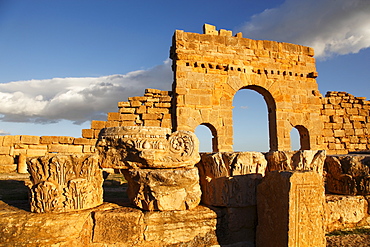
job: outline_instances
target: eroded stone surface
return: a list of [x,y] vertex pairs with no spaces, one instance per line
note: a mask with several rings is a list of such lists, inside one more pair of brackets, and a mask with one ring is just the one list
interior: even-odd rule
[[346,228],[352,228],[369,225],[370,221],[368,212],[369,206],[368,201],[362,196],[354,196],[332,195],[326,195],[326,205],[325,209],[326,215],[326,228],[327,232],[329,232]]
[[162,211],[171,210],[182,210],[191,209],[195,207],[200,203],[201,193],[199,182],[199,176],[197,167],[191,168],[163,169],[132,169],[123,171],[125,177],[129,185],[127,192],[132,203],[138,207],[145,210],[158,210]]
[[327,173],[326,178],[326,188],[328,192],[346,195],[370,195],[370,155],[337,155],[335,156],[327,156],[325,163],[325,168]]
[[195,165],[200,159],[198,151],[199,145],[198,140],[194,133],[187,131],[177,131],[172,134],[169,128],[136,126],[127,126],[125,127],[116,127],[106,128],[101,131],[97,146],[101,156],[101,166],[105,168],[127,169],[134,168],[164,168],[191,167]]
[[256,187],[261,180],[265,172],[267,164],[263,154],[259,152],[237,152],[235,153],[205,153],[201,154],[201,161],[198,165],[200,173],[202,190],[202,202],[207,205],[218,206],[240,207],[244,207],[256,204]]
[[258,186],[257,201],[258,215],[257,238],[256,242],[258,246],[325,246],[325,218],[324,207],[325,199],[323,181],[322,177],[317,172],[307,171],[275,171],[267,174],[262,183]]
[[102,185],[103,181],[102,172],[98,165],[98,157],[95,155],[59,155],[57,156],[46,156],[31,158],[27,160],[31,183],[27,185],[30,189],[30,197],[31,211],[39,213],[46,212],[61,212],[73,210],[90,208],[102,204],[103,200],[103,192]]
[[283,170],[309,170],[318,172],[321,175],[323,175],[324,162],[326,157],[326,152],[323,150],[315,151],[317,150],[302,150],[298,151],[273,151],[266,154],[266,158],[268,162],[268,171]]

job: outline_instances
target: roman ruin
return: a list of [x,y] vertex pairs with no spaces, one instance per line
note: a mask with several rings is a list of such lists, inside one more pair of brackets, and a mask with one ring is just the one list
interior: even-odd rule
[[[29,191],[29,207],[28,211],[0,200],[0,246],[247,246],[326,246],[325,234],[334,230],[370,226],[370,161],[370,101],[344,92],[331,91],[322,96],[318,89],[314,53],[312,48],[294,44],[245,38],[241,32],[236,34],[205,23],[202,34],[175,30],[170,51],[173,73],[172,91],[146,89],[143,96],[134,96],[118,103],[118,111],[107,113],[107,121],[91,121],[91,129],[83,129],[81,138],[58,136],[0,136],[0,174],[26,174],[29,178],[25,184]],[[262,95],[267,105],[270,152],[233,152],[233,97],[241,89],[253,90]],[[103,183],[108,173],[122,173],[129,186],[118,202],[104,201]],[[200,124],[208,127],[212,134],[212,152],[199,154],[199,141],[193,132]],[[293,128],[298,130],[300,138],[300,150],[290,150],[290,133]]]

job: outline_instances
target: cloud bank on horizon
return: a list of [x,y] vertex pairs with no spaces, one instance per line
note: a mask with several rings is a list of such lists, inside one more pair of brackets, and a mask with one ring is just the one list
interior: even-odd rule
[[115,75],[96,77],[74,78],[57,78],[41,80],[36,80],[18,81],[0,84],[0,120],[12,122],[25,122],[48,123],[58,122],[63,119],[72,121],[76,124],[80,124],[86,121],[93,120],[106,120],[106,112],[117,112],[117,101],[126,101],[128,97],[139,95],[143,95],[145,87],[155,88],[165,90],[170,90],[172,77],[172,73],[169,59],[162,64],[147,70],[141,70],[130,72],[124,75]]
[[313,47],[315,50],[315,57],[324,58],[334,55],[341,55],[358,52],[362,49],[370,47],[370,0],[286,0],[283,4],[276,8],[268,9],[251,17],[251,20],[238,27],[238,31],[242,31],[245,37],[249,37],[253,39],[273,40],[298,44]]

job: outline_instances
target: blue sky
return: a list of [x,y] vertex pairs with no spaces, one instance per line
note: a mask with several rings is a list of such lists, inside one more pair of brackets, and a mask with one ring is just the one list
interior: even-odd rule
[[[117,102],[126,101],[129,96],[142,95],[145,88],[171,89],[172,75],[168,58],[173,32],[177,29],[201,34],[204,22],[215,25],[219,28],[236,31],[243,31],[243,37],[281,41],[313,46],[316,52],[319,89],[324,96],[327,91],[346,91],[356,96],[370,97],[369,77],[370,51],[370,6],[369,0],[287,0],[251,1],[247,0],[213,1],[165,1],[63,0],[56,1],[20,0],[0,0],[0,129],[3,134],[55,135],[80,136],[82,128],[89,128],[90,120],[105,120],[105,112],[117,112]],[[268,151],[267,115],[266,107],[261,96],[252,91],[244,90],[235,95],[235,149]],[[201,140],[201,150],[209,149],[209,130],[196,130]]]

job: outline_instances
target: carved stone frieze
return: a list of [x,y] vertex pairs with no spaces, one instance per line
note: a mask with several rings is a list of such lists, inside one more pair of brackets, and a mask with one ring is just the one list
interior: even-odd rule
[[97,145],[101,159],[100,163],[103,168],[127,169],[136,168],[164,168],[191,167],[195,165],[200,159],[198,151],[199,142],[196,136],[192,132],[180,130],[172,133],[170,129],[158,127],[134,126],[126,126],[124,127],[116,127],[106,128],[101,131]]
[[27,161],[31,181],[28,185],[30,192],[31,211],[39,213],[46,212],[62,212],[80,209],[84,209],[94,207],[103,203],[103,194],[102,185],[103,181],[102,172],[98,165],[98,159],[97,155],[59,155],[57,156],[46,156],[30,158]]
[[297,170],[304,171],[302,170],[308,171],[308,170],[317,172],[321,175],[323,175],[324,164],[326,156],[326,152],[323,150],[302,150],[298,151],[273,151],[266,153],[266,157],[268,164],[268,168],[267,166],[268,171],[285,170],[285,171],[289,170],[290,171]]

